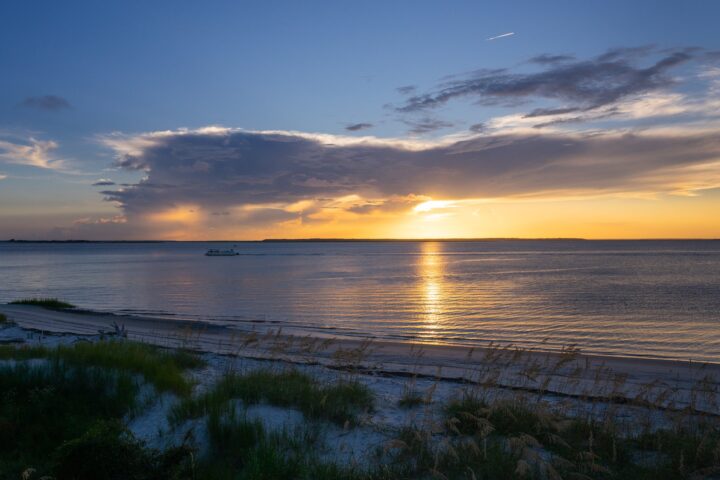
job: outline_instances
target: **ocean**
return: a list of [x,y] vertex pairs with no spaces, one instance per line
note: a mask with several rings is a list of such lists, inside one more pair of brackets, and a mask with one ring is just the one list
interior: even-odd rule
[[242,254],[234,257],[204,257],[207,248],[233,248],[233,243],[172,242],[164,243],[0,243],[0,303],[31,296],[57,297],[90,310],[209,322],[245,330],[279,328],[288,333],[339,336],[363,336],[403,341],[486,346],[491,342],[525,348],[558,349],[572,344],[587,353],[720,362],[720,241],[643,241],[506,240],[455,242],[325,242],[237,243],[234,248]]

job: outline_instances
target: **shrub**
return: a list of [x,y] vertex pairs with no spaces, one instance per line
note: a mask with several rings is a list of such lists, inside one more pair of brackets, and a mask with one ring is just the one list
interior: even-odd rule
[[76,308],[76,306],[67,302],[60,300],[56,298],[24,298],[26,299],[21,299],[10,302],[10,304],[15,305],[28,305],[37,306],[48,309],[53,310],[59,310],[72,309]]
[[50,361],[43,365],[28,366],[22,364],[0,367],[0,478],[19,478],[21,471],[29,465],[47,474],[49,467],[48,458],[57,446],[81,435],[98,419],[120,419],[135,406],[138,389],[136,383],[129,375],[85,366],[69,366],[57,361]]
[[118,421],[99,421],[78,438],[65,443],[56,451],[54,473],[58,479],[87,480],[103,479],[112,480],[156,480],[192,478],[192,453],[189,449],[181,447],[162,453],[147,449]]

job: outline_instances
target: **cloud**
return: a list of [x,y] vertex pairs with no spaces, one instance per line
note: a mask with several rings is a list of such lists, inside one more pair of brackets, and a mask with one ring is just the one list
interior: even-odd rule
[[559,108],[538,108],[533,110],[522,118],[530,118],[559,115],[568,113],[572,113],[580,111],[582,109],[575,107],[563,107]]
[[112,186],[116,185],[116,183],[109,179],[100,179],[98,180],[91,185],[95,186]]
[[486,41],[492,41],[503,38],[515,35],[515,33],[513,32],[508,32],[499,35],[487,38]]
[[397,92],[403,95],[408,95],[414,93],[417,89],[417,87],[413,85],[406,85],[408,86],[403,86],[396,88]]
[[[680,126],[698,128],[698,123],[709,125],[720,118],[720,99],[713,91],[712,77],[705,77],[709,82],[705,89],[699,89],[692,93],[654,92],[632,96],[610,105],[589,110],[577,108],[539,108],[525,114],[512,114],[491,118],[485,122],[486,132],[516,133],[536,129],[546,129],[552,127],[566,127],[571,124],[612,121],[615,128],[628,124],[638,127],[643,123],[650,122],[654,124],[665,123],[676,128]],[[600,127],[604,129],[613,128],[606,124]]]
[[53,141],[42,141],[31,137],[21,142],[5,140],[0,139],[0,162],[12,164],[25,165],[48,169],[60,169],[63,165],[62,161],[53,157],[52,153],[59,145]]
[[586,111],[612,104],[630,96],[660,90],[674,85],[675,81],[669,74],[671,70],[694,59],[697,51],[691,48],[657,52],[650,47],[611,49],[603,54],[587,60],[575,60],[567,56],[537,56],[530,60],[540,67],[540,71],[526,72],[513,72],[506,69],[481,70],[463,78],[456,78],[442,84],[433,91],[408,98],[404,104],[396,108],[397,112],[408,113],[437,108],[455,99],[471,99],[481,105],[506,105],[531,100],[543,99],[564,102],[559,108],[572,108]]
[[427,197],[410,194],[405,196],[393,195],[386,199],[372,199],[368,200],[355,196],[350,204],[345,206],[345,209],[350,212],[363,215],[377,212],[388,213],[394,213],[407,211],[430,199]]
[[433,142],[348,137],[289,132],[257,132],[214,127],[210,129],[161,132],[122,137],[115,135],[105,141],[118,153],[117,166],[124,169],[145,172],[145,177],[134,185],[101,192],[107,200],[118,204],[129,223],[141,223],[147,228],[159,225],[178,225],[186,229],[197,223],[247,226],[288,222],[327,222],[335,215],[354,215],[406,210],[427,199],[502,201],[517,199],[554,199],[605,196],[644,196],[662,194],[695,194],[701,190],[720,187],[720,140],[712,128],[706,132],[666,131],[633,133],[479,135],[462,138],[446,137]]
[[49,111],[57,111],[72,108],[69,102],[65,98],[54,95],[44,95],[42,96],[33,96],[25,98],[20,105],[27,108]]
[[0,174],[0,180],[6,179],[7,177],[8,176],[4,174]]
[[528,61],[532,63],[543,64],[541,65],[560,63],[575,60],[575,56],[571,55],[558,55],[546,54],[542,54],[531,58]]
[[410,134],[416,135],[433,132],[441,129],[453,127],[455,124],[445,121],[429,117],[424,117],[416,120],[403,120],[404,123],[412,128],[409,131]]
[[358,123],[354,124],[346,125],[345,129],[348,131],[356,131],[365,130],[373,127],[374,125],[370,123]]
[[117,216],[94,218],[88,217],[76,220],[73,225],[94,225],[117,224],[124,224],[127,222],[127,218],[122,215],[115,215]]

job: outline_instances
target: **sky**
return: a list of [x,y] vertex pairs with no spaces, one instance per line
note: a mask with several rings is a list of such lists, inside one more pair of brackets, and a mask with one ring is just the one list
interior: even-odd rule
[[720,1],[380,1],[352,2],[237,1],[67,2],[5,0],[0,7],[0,239],[195,240],[332,237],[359,238],[542,237],[625,238],[720,238],[720,37],[717,33]]

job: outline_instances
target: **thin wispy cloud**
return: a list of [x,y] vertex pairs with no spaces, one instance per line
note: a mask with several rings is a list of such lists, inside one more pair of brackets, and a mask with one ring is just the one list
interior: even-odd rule
[[352,132],[364,130],[372,128],[374,125],[370,123],[368,123],[362,122],[364,123],[360,123],[350,124],[345,127],[346,130]]
[[42,96],[33,96],[25,98],[20,104],[23,107],[47,111],[58,111],[72,108],[70,103],[65,98],[55,95],[44,95]]
[[486,41],[492,41],[503,38],[515,35],[515,32],[508,32],[499,35],[487,38]]
[[117,184],[113,181],[109,179],[100,179],[91,184],[94,186],[113,186]]
[[414,120],[402,120],[407,126],[411,127],[408,133],[412,135],[419,135],[453,127],[453,123],[430,117],[426,117]]
[[64,165],[62,160],[58,159],[53,156],[53,151],[58,148],[58,144],[53,141],[45,141],[36,139],[31,137],[22,142],[6,140],[0,139],[0,163],[23,165],[47,169],[62,169]]
[[548,113],[586,112],[598,108],[611,106],[629,97],[670,88],[678,82],[672,74],[673,70],[689,62],[702,60],[696,49],[656,50],[652,47],[614,48],[591,59],[575,59],[570,55],[556,56],[544,55],[531,58],[531,62],[538,66],[538,71],[516,71],[508,69],[481,70],[440,84],[433,90],[407,98],[404,103],[394,109],[400,113],[412,113],[439,108],[454,100],[465,100],[481,106],[517,106],[527,102],[544,100],[559,103],[555,105],[537,108],[529,115],[538,117]]
[[414,93],[417,89],[417,87],[413,85],[405,85],[407,86],[402,86],[397,88],[396,91],[402,95],[408,95]]

